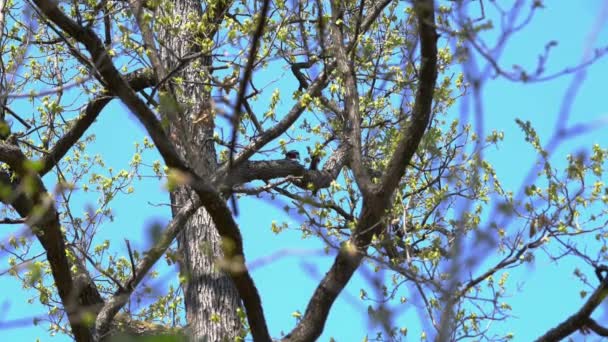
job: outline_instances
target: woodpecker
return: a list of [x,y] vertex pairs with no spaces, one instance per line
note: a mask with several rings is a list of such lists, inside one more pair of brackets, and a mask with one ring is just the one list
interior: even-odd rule
[[298,151],[294,150],[291,150],[285,153],[285,159],[297,161],[299,161],[300,155]]

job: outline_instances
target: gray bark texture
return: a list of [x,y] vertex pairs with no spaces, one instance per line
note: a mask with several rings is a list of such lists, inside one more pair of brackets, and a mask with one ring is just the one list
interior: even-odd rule
[[[184,287],[186,315],[189,333],[192,341],[212,341],[233,340],[239,332],[240,326],[236,311],[240,303],[238,292],[230,278],[218,269],[215,261],[222,256],[220,237],[207,211],[202,206],[187,223],[185,228],[178,238],[178,244],[181,257],[180,268],[187,281]],[[200,120],[201,115],[211,115],[209,93],[204,90],[205,69],[212,64],[210,57],[202,57],[198,60],[191,62],[175,75],[184,79],[182,85],[170,85],[176,96],[179,107],[177,111],[178,120],[169,120],[170,135],[183,159],[202,177],[210,177],[217,168],[216,153],[213,139],[214,122],[211,116],[206,120]],[[168,30],[161,33],[161,58],[167,73],[179,65],[178,58],[197,52],[197,48],[192,45],[193,37],[183,30],[175,31]],[[185,27],[185,22],[193,16],[200,18],[202,14],[200,1],[195,0],[175,0],[174,11],[171,15],[177,20],[176,27]],[[190,188],[182,186],[171,193],[171,203],[174,214],[192,198],[196,196]]]

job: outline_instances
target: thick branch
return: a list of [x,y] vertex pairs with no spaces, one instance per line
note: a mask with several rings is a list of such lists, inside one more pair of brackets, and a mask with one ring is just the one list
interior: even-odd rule
[[209,213],[220,235],[225,242],[222,246],[226,258],[229,263],[238,265],[235,271],[228,272],[235,284],[246,310],[253,337],[257,341],[271,341],[266,324],[260,298],[252,279],[249,274],[244,263],[243,244],[239,229],[225,201],[217,191],[205,180],[200,178],[178,155],[173,145],[169,140],[152,110],[140,99],[136,95],[123,78],[115,67],[100,39],[89,29],[83,28],[68,17],[52,2],[40,0],[33,0],[36,4],[52,21],[85,46],[93,58],[100,73],[114,93],[123,101],[144,126],[154,142],[166,165],[181,171],[190,176],[192,180],[190,184]]
[[[225,175],[227,172],[229,167],[236,168],[242,163],[249,159],[251,156],[261,148],[278,137],[291,127],[304,111],[306,107],[300,100],[275,126],[265,131],[241,151],[234,159],[231,165],[226,164],[219,168],[217,172],[218,175]],[[326,72],[322,72],[308,89],[306,96],[315,97],[319,95],[322,89],[326,87],[329,79],[328,74],[332,71],[335,66],[335,62],[326,67]]]
[[381,181],[380,192],[389,193],[389,188],[391,194],[403,176],[407,165],[416,151],[430,121],[434,91],[437,75],[437,49],[436,44],[438,37],[435,29],[434,6],[434,0],[419,0],[414,2],[417,18],[420,40],[420,58],[419,81],[412,113],[411,121],[404,125],[401,131],[401,138],[384,174]]
[[66,247],[59,220],[59,216],[52,199],[39,176],[25,167],[27,159],[17,146],[4,143],[0,143],[0,161],[7,163],[16,174],[18,179],[30,179],[36,188],[30,198],[20,192],[20,188],[10,175],[5,173],[0,174],[0,183],[9,184],[13,190],[12,197],[5,202],[12,206],[22,217],[27,218],[27,222],[45,250],[55,284],[62,302],[65,308],[76,341],[92,341],[92,336],[84,318],[87,310],[95,310],[97,306],[103,302],[102,298],[91,280],[89,274],[78,274],[78,287],[74,280],[66,254]]
[[[300,101],[292,107],[292,109],[277,124],[263,133],[240,152],[235,158],[231,166],[235,168],[240,164],[247,160],[261,148],[278,137],[288,129],[300,116],[306,108]],[[319,95],[321,91],[328,84],[329,76],[336,67],[336,62],[327,64],[324,70],[307,89],[306,94],[311,97],[315,97]],[[382,11],[392,0],[384,0],[375,4],[369,11],[367,16],[363,21],[361,32],[366,32],[371,26]],[[227,174],[228,166],[227,164],[219,168],[216,174],[221,175]],[[356,42],[350,42],[346,49],[349,53],[354,47]]]
[[225,180],[224,184],[231,188],[231,187],[256,180],[267,181],[277,178],[281,178],[291,176],[302,177],[306,171],[306,168],[296,161],[285,159],[279,159],[281,160],[257,161],[249,161],[232,170],[230,176]]
[[[289,335],[283,341],[314,341],[321,335],[331,307],[339,294],[344,288],[360,264],[364,254],[361,249],[354,245],[352,241],[349,241],[343,245],[330,269],[317,287],[308,305],[304,316],[299,323]],[[372,230],[378,223],[381,216],[375,215],[369,211],[364,209],[356,228],[357,231]],[[369,241],[360,241],[363,243],[369,243]]]
[[155,113],[138,97],[115,67],[102,42],[91,29],[82,27],[68,17],[57,7],[56,3],[50,1],[34,0],[35,3],[49,19],[75,39],[84,45],[91,55],[99,72],[107,83],[112,92],[121,99],[145,127],[163,158],[167,166],[176,168],[185,171],[189,171],[183,166],[185,165],[170,142],[156,117]]
[[[68,132],[62,136],[48,153],[41,158],[42,168],[39,173],[42,176],[49,172],[65,155],[69,150],[84,134],[96,119],[105,106],[109,103],[112,98],[110,95],[104,94],[92,99],[86,107],[82,115]],[[156,81],[150,69],[140,69],[125,76],[130,85],[135,91],[139,91],[154,85]]]
[[[190,170],[184,162],[180,159],[173,146],[167,138],[154,113],[139,99],[117,71],[100,40],[93,31],[81,27],[61,12],[54,3],[40,0],[33,0],[36,4],[48,17],[65,31],[85,46],[91,55],[99,72],[112,90],[140,120],[150,135],[167,165],[187,173],[192,177],[191,185],[199,196],[203,204],[210,214],[221,237],[233,243],[231,248],[223,247],[226,258],[232,263],[236,262],[240,264],[241,268],[229,273],[235,284],[244,303],[252,333],[255,340],[264,341],[270,340],[266,326],[259,296],[251,278],[244,264],[242,240],[239,230],[226,203],[216,190]],[[299,103],[290,112],[278,125],[267,131],[240,154],[236,159],[234,166],[246,160],[261,147],[281,134],[297,119],[305,108]],[[329,76],[323,73],[309,89],[309,94],[315,96],[325,85]],[[363,28],[367,29],[375,18],[390,1],[379,3],[372,11],[373,19],[364,21]],[[348,279],[352,274],[354,269],[347,274]],[[327,72],[335,67],[331,65]]]
[[608,328],[605,327],[600,325],[594,320],[590,318],[588,318],[586,323],[585,324],[586,327],[594,332],[600,336],[607,337],[608,337]]
[[350,165],[355,177],[355,179],[365,198],[371,195],[372,187],[371,179],[363,166],[362,158],[361,139],[361,121],[359,109],[359,96],[355,79],[354,71],[352,69],[352,64],[347,58],[347,54],[343,46],[344,38],[340,28],[337,23],[340,18],[339,11],[340,3],[332,1],[332,23],[331,28],[337,65],[337,69],[344,82],[344,111],[347,119],[345,123],[346,139],[351,147],[351,156]]
[[[331,306],[358,267],[373,236],[383,228],[382,218],[390,203],[390,199],[400,179],[404,174],[406,166],[417,148],[426,128],[430,117],[433,92],[437,72],[436,68],[437,51],[436,46],[437,36],[434,25],[434,0],[419,0],[414,2],[414,8],[418,19],[421,48],[422,67],[420,71],[418,89],[414,105],[413,122],[414,128],[403,130],[405,134],[414,134],[410,137],[406,135],[399,143],[397,150],[392,157],[388,172],[383,179],[382,186],[379,191],[372,196],[364,197],[361,213],[352,237],[343,247],[336,258],[334,263],[315,291],[308,305],[303,318],[285,340],[290,341],[308,341],[315,340],[321,334]],[[397,166],[398,161],[403,164]]]
[[111,101],[111,96],[103,95],[92,100],[87,105],[82,116],[77,120],[72,128],[65,134],[61,137],[49,152],[41,158],[42,169],[40,171],[40,175],[42,176],[49,172],[65,155],[78,140],[83,136],[86,131],[94,122],[103,108]]
[[604,278],[598,287],[583,305],[580,310],[555,327],[546,332],[543,336],[540,337],[535,341],[540,342],[559,341],[565,338],[581,328],[585,328],[589,321],[590,317],[593,312],[604,300],[608,291],[608,279]]
[[311,185],[313,189],[320,189],[329,187],[332,181],[336,179],[342,168],[346,163],[348,157],[346,144],[335,150],[324,165],[323,170],[309,170],[303,165],[295,161],[286,159],[263,161],[248,161],[237,168],[233,169],[228,177],[224,180],[224,186],[231,188],[249,182],[256,180],[267,181],[278,178],[290,177],[301,177],[301,181],[293,183],[305,189],[309,189]]

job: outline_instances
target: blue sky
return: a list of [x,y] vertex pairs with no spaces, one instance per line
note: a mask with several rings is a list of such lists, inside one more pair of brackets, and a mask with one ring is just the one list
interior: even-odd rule
[[[332,256],[323,256],[316,253],[323,245],[311,239],[302,240],[299,231],[289,231],[276,235],[270,231],[271,220],[286,220],[297,226],[299,218],[285,216],[282,206],[258,199],[241,199],[239,203],[240,215],[237,219],[241,225],[248,260],[253,261],[281,250],[290,250],[301,255],[286,256],[252,271],[263,301],[267,320],[273,337],[289,331],[296,323],[291,313],[297,310],[304,311],[308,299],[333,260]],[[573,79],[571,74],[548,82],[535,84],[514,83],[500,78],[487,80],[483,88],[483,99],[486,133],[496,129],[505,131],[505,140],[498,148],[487,151],[485,155],[494,165],[499,177],[507,188],[518,189],[536,155],[523,139],[523,135],[515,123],[514,118],[529,119],[538,131],[542,141],[546,141],[552,133],[565,94]],[[532,267],[511,271],[510,303],[516,318],[495,326],[497,333],[514,332],[517,340],[527,341],[543,333],[578,309],[582,303],[578,293],[584,287],[571,274],[577,266],[590,275],[593,271],[579,260],[567,259],[555,264],[540,257]],[[605,2],[594,0],[583,0],[559,4],[547,2],[547,9],[539,13],[529,26],[511,40],[500,59],[501,65],[508,66],[515,64],[531,67],[535,65],[538,55],[550,40],[559,41],[550,58],[550,71],[580,63],[591,30]],[[123,238],[128,237],[139,247],[145,246],[147,224],[155,220],[169,220],[168,207],[141,206],[142,202],[167,203],[167,194],[157,180],[147,179],[137,186],[133,196],[120,196],[112,206],[116,219],[103,225],[100,235],[116,241],[115,247],[124,252]],[[145,132],[127,113],[123,106],[115,103],[106,109],[94,127],[97,141],[91,146],[92,154],[102,154],[106,163],[116,169],[127,168],[134,149],[124,148],[144,138]],[[359,289],[369,286],[359,271],[333,307],[321,341],[327,341],[331,335],[339,341],[360,341],[366,333],[372,338],[378,328],[369,326],[366,317],[368,303],[358,300]],[[608,75],[608,58],[603,58],[586,70],[586,76],[571,107],[570,124],[608,116],[605,75]],[[1,303],[0,320],[7,321],[45,314],[39,305],[25,303],[31,294],[23,292],[15,280],[5,276],[0,278],[0,287],[5,294]],[[599,129],[580,138],[566,141],[556,150],[554,160],[563,160],[566,153],[573,153],[594,143],[608,145],[606,128]],[[27,326],[1,331],[4,337],[27,341],[36,339],[58,341],[68,340],[63,336],[50,339],[43,328]],[[416,305],[409,305],[396,320],[398,325],[409,327],[408,340],[418,341],[421,330]],[[608,44],[608,26],[605,21],[594,44],[597,48]],[[458,104],[452,108],[451,116],[459,117],[466,108]],[[1,238],[16,232],[16,227],[8,226],[0,232]],[[515,284],[522,285],[520,291]]]

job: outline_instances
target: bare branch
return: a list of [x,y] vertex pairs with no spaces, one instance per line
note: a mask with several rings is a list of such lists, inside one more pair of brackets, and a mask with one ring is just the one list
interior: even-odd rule
[[586,327],[594,332],[600,336],[607,337],[608,337],[608,328],[605,327],[600,325],[594,320],[590,318],[588,318],[586,323],[585,324]]
[[177,235],[183,228],[186,222],[200,206],[200,202],[191,202],[180,210],[169,224],[156,244],[156,245],[146,252],[138,264],[130,279],[107,301],[98,314],[95,325],[96,339],[101,340],[108,332],[113,318],[126,303],[133,292],[159,258],[164,254]]
[[[69,131],[62,136],[48,153],[40,159],[42,167],[39,173],[42,177],[53,168],[65,155],[69,150],[84,134],[96,119],[105,106],[110,102],[113,97],[105,94],[103,94],[90,101],[86,106],[82,115],[76,122]],[[155,81],[150,69],[142,69],[133,72],[125,76],[130,85],[135,91],[139,91],[154,85]]]
[[[412,137],[406,137],[400,143],[389,165],[389,170],[396,179],[384,178],[383,187],[371,198],[364,198],[360,216],[353,236],[341,248],[333,264],[315,291],[300,322],[284,340],[291,341],[314,340],[320,336],[331,307],[336,298],[348,282],[358,267],[373,236],[383,228],[382,219],[389,204],[389,200],[405,170],[407,163],[415,151],[427,125],[430,115],[433,92],[436,76],[435,68],[437,56],[434,10],[434,0],[419,0],[414,2],[414,9],[418,20],[421,43],[422,67],[420,71],[420,82],[414,106],[414,121],[419,129]],[[398,161],[402,161],[403,165],[395,165]]]
[[[253,141],[236,156],[232,164],[235,168],[241,163],[248,159],[261,148],[285,132],[300,116],[306,108],[300,100],[276,125],[266,131]],[[325,66],[325,71],[320,74],[311,85],[307,88],[306,97],[317,97],[328,83],[330,75],[336,67],[336,62],[332,62]],[[366,32],[383,10],[393,0],[384,0],[377,3],[369,10],[367,15],[363,21],[361,32]],[[216,171],[216,175],[227,175],[228,165],[224,165]],[[354,46],[354,42],[350,42],[346,50],[348,53]]]
[[338,24],[341,19],[341,13],[342,9],[338,8],[339,2],[332,1],[332,22],[331,29],[336,57],[337,69],[344,82],[344,111],[347,119],[344,124],[347,137],[345,137],[351,147],[350,152],[351,153],[350,166],[353,171],[355,178],[364,198],[370,197],[373,188],[371,180],[362,162],[361,133],[361,119],[359,111],[359,95],[355,79],[354,70],[352,70],[352,63],[347,60],[347,53],[344,48],[344,37]]
[[295,161],[286,159],[262,161],[249,161],[234,169],[224,181],[222,186],[231,187],[256,180],[269,181],[269,180],[284,177],[300,177],[301,181],[294,181],[294,184],[308,190],[312,185],[312,189],[320,189],[329,187],[332,181],[336,179],[348,159],[347,146],[348,145],[344,144],[333,152],[324,165],[322,170],[309,170],[303,165]]
[[91,55],[92,59],[96,62],[97,69],[104,79],[114,94],[119,97],[136,116],[145,127],[159,151],[168,166],[187,171],[184,163],[167,137],[157,118],[155,113],[140,99],[115,67],[102,42],[91,29],[82,27],[64,14],[57,6],[54,2],[38,0],[34,0],[34,2],[48,18],[66,32],[85,46]]
[[252,76],[259,46],[266,24],[267,18],[267,14],[269,10],[270,0],[264,0],[262,6],[261,12],[259,14],[259,21],[253,34],[252,38],[252,42],[244,73],[243,79],[241,80],[232,118],[232,134],[229,149],[228,169],[231,169],[234,155],[234,151],[241,119],[242,108],[245,101],[245,95],[248,84]]
[[419,69],[419,81],[411,120],[402,127],[402,137],[398,144],[396,149],[392,156],[385,173],[381,179],[379,192],[391,193],[403,176],[406,168],[417,149],[429,123],[431,115],[434,90],[437,74],[437,35],[434,24],[434,1],[415,1],[414,6],[418,14],[418,21],[420,40],[421,65]]
[[[4,143],[0,143],[0,161],[7,163],[20,179],[29,178],[33,183],[35,190],[30,198],[20,194],[9,202],[22,217],[27,219],[26,223],[31,227],[46,252],[47,257],[58,292],[66,311],[72,330],[77,341],[92,341],[92,335],[87,325],[82,318],[86,310],[92,310],[103,301],[88,274],[80,274],[80,287],[76,282],[70,269],[70,264],[65,253],[66,247],[59,220],[58,213],[55,208],[53,199],[48,193],[40,177],[26,168],[27,159],[23,153],[17,146]],[[13,181],[10,175],[3,173],[0,176],[1,183],[13,185]]]
[[564,321],[548,331],[536,340],[538,342],[558,341],[563,339],[580,329],[585,327],[589,322],[590,317],[593,312],[604,300],[606,291],[608,291],[608,277],[603,278],[598,287],[591,295],[581,308],[581,309]]
[[262,341],[270,340],[259,295],[252,279],[245,266],[242,238],[238,226],[224,200],[218,192],[206,181],[200,178],[180,157],[172,144],[169,140],[154,113],[134,92],[115,67],[113,63],[101,41],[92,30],[80,26],[68,17],[53,3],[40,0],[34,0],[35,4],[56,24],[86,47],[94,60],[100,73],[110,88],[136,116],[144,126],[151,137],[167,166],[174,168],[190,176],[192,180],[189,185],[193,188],[208,211],[219,233],[222,238],[233,243],[230,247],[225,242],[222,246],[226,259],[230,262],[238,265],[235,271],[228,272],[234,282],[246,309],[248,319],[254,339]]

